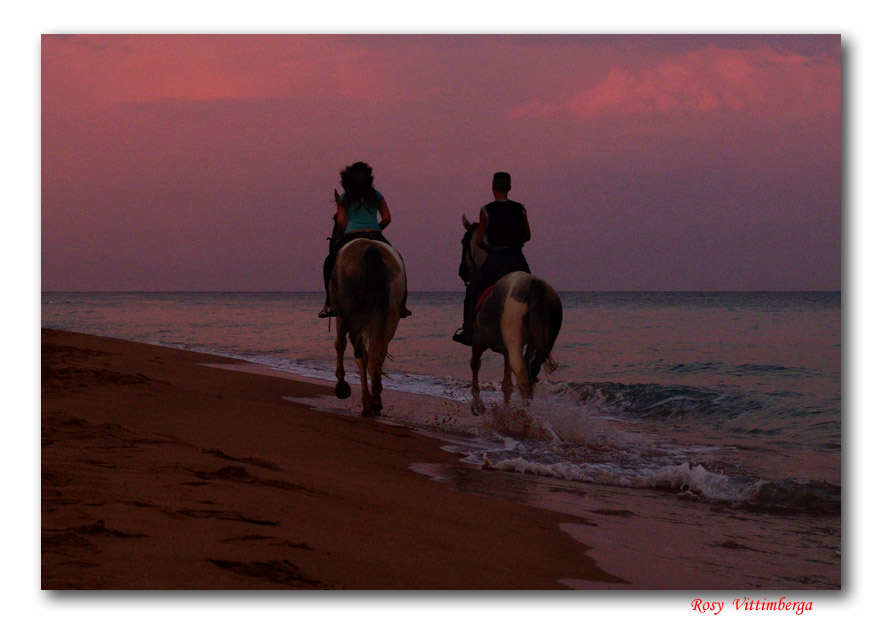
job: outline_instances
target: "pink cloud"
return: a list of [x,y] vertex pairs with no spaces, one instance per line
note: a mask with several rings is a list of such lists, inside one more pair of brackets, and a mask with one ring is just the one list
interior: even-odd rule
[[759,118],[802,117],[825,113],[840,113],[839,89],[829,88],[840,83],[840,64],[830,59],[779,52],[767,46],[740,50],[712,47],[670,55],[661,61],[639,68],[636,61],[630,66],[612,65],[601,80],[566,99],[558,101],[533,102],[513,110],[514,117],[542,116],[568,111],[589,120],[604,115],[629,115],[643,113],[676,113],[743,112]]
[[91,111],[112,108],[123,103],[141,103],[175,99],[201,101],[265,98],[298,98],[335,97],[360,101],[390,101],[406,91],[396,86],[392,69],[393,61],[382,50],[366,47],[341,37],[246,35],[232,37],[213,35],[77,35],[68,37],[44,36],[42,43],[43,101],[67,111]]

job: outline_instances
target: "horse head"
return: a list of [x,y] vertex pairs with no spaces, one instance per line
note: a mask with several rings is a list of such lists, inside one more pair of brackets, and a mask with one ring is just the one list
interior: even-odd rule
[[477,269],[486,259],[486,252],[476,244],[476,238],[475,234],[478,227],[478,222],[471,223],[464,214],[462,217],[462,224],[466,232],[461,240],[462,246],[461,260],[459,268],[459,276],[466,284],[469,283],[473,275]]

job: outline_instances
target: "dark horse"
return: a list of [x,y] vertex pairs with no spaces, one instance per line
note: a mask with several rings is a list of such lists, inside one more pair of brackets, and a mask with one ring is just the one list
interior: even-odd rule
[[329,296],[332,306],[337,311],[336,328],[337,375],[336,396],[342,399],[350,397],[351,388],[344,378],[343,358],[347,338],[351,341],[359,370],[362,388],[363,416],[369,416],[381,413],[382,369],[388,350],[388,346],[397,329],[406,292],[406,277],[403,262],[399,254],[389,245],[379,241],[366,239],[355,239],[340,249],[329,283]]
[[[551,354],[562,323],[562,305],[557,292],[544,280],[522,271],[514,271],[504,276],[483,296],[475,320],[470,364],[472,371],[472,411],[477,414],[485,409],[479,394],[478,376],[483,352],[490,349],[504,356],[504,372],[502,387],[505,405],[509,403],[512,392],[511,372],[515,375],[518,388],[525,403],[530,399],[542,365],[549,371],[555,370],[557,365]],[[474,236],[478,223],[471,224],[464,215],[461,220],[466,231],[462,241],[462,257],[458,273],[466,284],[487,256],[477,245]]]

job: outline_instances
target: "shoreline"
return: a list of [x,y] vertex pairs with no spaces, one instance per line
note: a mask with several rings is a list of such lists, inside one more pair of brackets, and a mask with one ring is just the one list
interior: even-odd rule
[[562,579],[577,579],[580,587],[632,586],[598,567],[585,552],[590,548],[571,537],[561,526],[591,524],[584,518],[461,491],[413,471],[413,464],[455,464],[455,457],[441,449],[443,442],[398,426],[318,409],[297,403],[332,396],[332,388],[302,380],[228,369],[245,361],[98,336],[42,328],[42,588],[57,589],[566,589]]

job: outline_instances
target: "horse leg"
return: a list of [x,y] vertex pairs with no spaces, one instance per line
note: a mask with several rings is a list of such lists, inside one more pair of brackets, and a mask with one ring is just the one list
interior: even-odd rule
[[381,348],[377,348],[368,360],[368,367],[371,380],[371,399],[370,406],[374,414],[380,413],[383,407],[381,398],[382,386],[381,376],[382,374],[382,368],[387,351],[387,346]]
[[368,381],[367,369],[368,361],[366,350],[361,342],[359,346],[355,348],[357,354],[356,361],[358,366],[361,383],[362,393],[362,416],[367,417],[372,416],[371,408],[370,387]]
[[472,414],[477,415],[482,414],[485,410],[484,404],[480,397],[479,383],[478,379],[481,362],[482,349],[473,348],[470,364],[472,372],[472,394],[473,398],[471,408]]
[[344,352],[346,347],[346,329],[341,318],[337,317],[336,325],[337,333],[335,344],[337,355],[337,364],[336,371],[337,383],[335,389],[335,396],[340,399],[345,399],[349,397],[351,393],[350,385],[344,380],[345,374],[343,363]]
[[506,352],[504,355],[504,371],[501,385],[503,394],[504,402],[505,405],[509,405],[512,392],[512,386],[511,377],[512,371],[509,357]]
[[525,362],[523,358],[523,345],[521,340],[517,339],[509,340],[505,339],[505,348],[508,355],[510,367],[516,378],[517,386],[521,393],[524,404],[527,404],[532,395],[532,387]]

